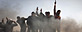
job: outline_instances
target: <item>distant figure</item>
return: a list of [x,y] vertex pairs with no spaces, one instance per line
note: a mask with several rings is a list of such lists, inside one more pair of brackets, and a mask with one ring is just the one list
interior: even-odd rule
[[20,16],[17,16],[17,21],[20,26],[21,27],[20,32],[26,32],[26,28],[25,19],[24,17],[20,18]]
[[60,20],[61,19],[60,14],[61,10],[58,10],[55,16],[55,18]]
[[31,16],[29,16],[27,20],[28,28],[28,32],[32,32],[30,31],[35,32],[36,31],[35,26],[33,24],[36,20],[35,21],[36,17],[36,15],[33,11],[31,14]]
[[17,26],[17,23],[15,21],[8,19],[7,18],[8,21],[5,27],[5,32],[13,32],[13,27]]

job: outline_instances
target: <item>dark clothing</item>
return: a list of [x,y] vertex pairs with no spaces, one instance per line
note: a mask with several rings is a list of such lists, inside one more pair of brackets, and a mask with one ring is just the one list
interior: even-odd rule
[[27,19],[23,18],[21,18],[17,20],[18,24],[19,24],[21,29],[20,28],[20,32],[26,32],[26,27],[25,20]]
[[37,27],[36,23],[38,19],[36,16],[29,16],[27,20],[28,30],[28,32],[31,30],[33,31],[31,32],[35,32],[37,28],[36,25]]
[[61,18],[59,13],[56,13],[55,15],[55,19],[59,19],[60,21]]
[[5,25],[5,32],[13,32],[13,27],[17,26],[17,23],[16,22],[12,22],[12,20],[9,20]]
[[30,26],[32,25],[32,21],[30,20],[32,20],[32,16],[29,16],[27,20],[27,25]]
[[0,32],[5,32],[5,25],[4,24],[0,24]]

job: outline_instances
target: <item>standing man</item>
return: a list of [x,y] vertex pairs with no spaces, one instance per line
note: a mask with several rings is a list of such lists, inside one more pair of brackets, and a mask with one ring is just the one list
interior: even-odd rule
[[55,18],[60,20],[62,18],[60,16],[61,10],[58,10],[55,16]]
[[21,30],[20,28],[20,32],[26,32],[26,28],[25,19],[24,17],[20,18],[20,16],[17,16],[17,21],[20,26]]
[[38,15],[39,21],[38,20],[39,24],[38,27],[39,25],[38,29],[39,27],[39,32],[42,32],[43,31],[43,27],[45,27],[41,24],[43,23],[44,25],[44,17],[46,16],[42,13],[42,9],[41,7],[40,12],[39,17]]
[[34,24],[37,18],[36,19],[36,15],[33,11],[31,14],[32,15],[28,17],[27,22],[28,28],[28,32],[32,32],[30,31],[35,32],[37,31],[37,30],[36,26]]
[[50,12],[45,12],[45,18],[44,23],[45,21],[44,25],[45,23],[45,27],[43,32],[53,32],[53,30],[51,24],[52,20],[51,22],[52,15],[50,15]]
[[58,28],[57,26],[57,31],[60,32],[60,25],[61,15],[60,17],[61,10],[58,10],[56,13],[56,0],[55,0],[54,5],[54,17],[57,21],[58,18],[58,24],[57,22],[58,26],[57,24]]
[[[13,32],[13,27],[17,26],[17,23],[15,21],[11,20],[8,19],[8,21],[5,27],[5,32]],[[14,23],[14,24],[13,25],[13,23]]]
[[61,19],[60,14],[61,10],[58,10],[56,13],[56,0],[55,0],[54,5],[54,15],[55,19],[59,19],[60,20]]
[[25,18],[23,16],[21,19],[22,23],[20,24],[21,30],[21,32],[26,32],[26,27]]

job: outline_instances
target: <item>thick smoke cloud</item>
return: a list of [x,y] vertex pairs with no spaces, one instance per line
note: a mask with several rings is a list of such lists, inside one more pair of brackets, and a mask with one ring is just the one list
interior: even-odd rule
[[20,9],[19,5],[20,6],[18,2],[16,4],[16,1],[8,0],[0,0],[0,22],[1,20],[1,19],[7,17],[15,20],[17,19],[15,19],[18,14],[19,9],[20,11],[19,7]]
[[2,8],[0,8],[0,20],[3,18],[7,17],[15,20],[15,18],[17,14],[17,12],[12,9]]
[[[20,9],[20,2],[17,2],[20,0],[16,1],[18,0],[0,0],[0,23],[3,17],[6,23],[6,19],[5,18],[7,17],[13,20],[16,20],[16,17],[19,15],[20,11],[19,13]],[[14,31],[19,30],[20,27],[14,27]]]
[[[35,26],[36,29],[40,28],[40,29],[44,29],[45,30],[45,32],[53,32],[53,29],[56,29],[59,26],[59,23],[60,23],[60,30],[61,32],[81,32],[82,29],[82,26],[78,25],[77,22],[74,19],[68,18],[67,19],[62,19],[62,20],[60,20],[60,22],[59,22],[59,20],[54,20],[54,18],[51,18],[49,20],[47,20],[48,18],[42,18],[43,19],[43,21],[40,19],[39,21],[37,18],[34,18],[35,19],[35,21],[33,20],[33,24]],[[50,21],[49,23],[48,21]],[[39,27],[37,28],[37,27]],[[54,22],[55,21],[55,22]],[[37,26],[38,25],[38,26]]]
[[[0,0],[0,23],[3,17],[6,23],[6,17],[7,17],[13,20],[16,20],[16,17],[20,14],[19,10],[20,12],[20,1],[18,0],[19,1],[15,0]],[[15,30],[19,31],[20,29],[20,27],[18,26],[16,27],[14,27],[14,31],[17,31]]]
[[37,18],[33,17],[31,17],[33,18],[29,20],[31,20],[34,27],[34,29],[39,29],[41,32],[43,30],[45,32],[55,32],[56,29],[59,28],[59,24],[60,22],[58,18],[57,20],[53,17],[47,18],[49,17],[44,17],[40,16],[42,17],[35,17]]
[[61,32],[82,32],[82,26],[78,25],[76,21],[74,19],[70,19],[69,18],[65,19],[62,19],[61,24]]
[[[17,11],[10,8],[0,8],[0,21],[1,21],[3,17],[6,23],[6,17],[7,17],[13,20],[16,20],[16,15],[17,17],[18,13]],[[15,27],[14,26],[14,31],[18,30],[19,28],[19,26]]]

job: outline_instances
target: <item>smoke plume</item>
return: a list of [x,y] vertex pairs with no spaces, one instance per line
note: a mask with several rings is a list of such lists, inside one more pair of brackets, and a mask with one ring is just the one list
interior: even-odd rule
[[15,19],[18,14],[19,9],[20,11],[20,6],[19,2],[18,2],[11,0],[0,0],[0,20],[3,18],[7,17],[12,19],[15,20],[17,19]]
[[7,18],[15,19],[15,18],[17,14],[17,12],[12,9],[2,8],[0,8],[0,20],[3,18],[9,17]]
[[79,26],[76,21],[74,19],[70,19],[69,18],[65,19],[62,19],[61,24],[60,28],[61,26],[61,32],[82,32],[82,25],[80,28],[80,24]]
[[[59,31],[64,32],[81,32],[82,28],[82,27],[80,27],[74,19],[68,19],[70,18],[60,20],[60,21],[53,18],[55,17],[48,18],[42,17],[44,18],[40,17],[38,18],[40,19],[36,18],[32,18],[35,19],[31,21],[33,21],[34,28],[37,29],[43,29],[44,31],[45,32],[54,32],[56,30],[57,32],[57,28],[61,30]],[[60,28],[58,27],[60,26]],[[60,25],[59,25],[59,24],[60,24]]]

